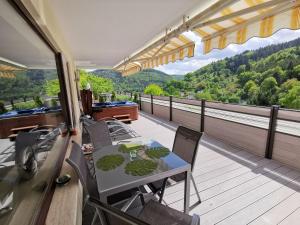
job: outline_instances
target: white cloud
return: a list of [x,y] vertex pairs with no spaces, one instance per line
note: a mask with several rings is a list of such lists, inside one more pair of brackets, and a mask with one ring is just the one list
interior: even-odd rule
[[193,58],[186,59],[165,65],[154,68],[169,74],[185,74],[196,70],[212,62],[241,53],[247,50],[252,50],[272,44],[276,44],[286,42],[300,37],[300,30],[293,31],[291,30],[284,29],[277,32],[272,36],[267,38],[258,38],[254,37],[242,45],[232,44],[221,50],[216,49],[205,55],[202,53],[203,45],[200,38],[192,32],[188,32],[184,33],[185,35],[196,43],[195,54]]

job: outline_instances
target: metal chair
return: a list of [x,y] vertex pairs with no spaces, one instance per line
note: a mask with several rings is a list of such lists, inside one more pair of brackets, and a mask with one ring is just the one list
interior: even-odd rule
[[[191,169],[193,172],[193,169],[197,153],[198,146],[202,133],[193,130],[182,126],[179,126],[176,132],[175,138],[174,140],[172,152],[179,156],[180,157],[187,162],[191,164]],[[166,179],[148,184],[148,186],[154,194],[156,194],[160,197],[159,201],[161,202],[164,194],[165,187],[167,183],[167,179]],[[185,176],[184,174],[180,174],[170,177],[170,179],[176,182],[179,182],[184,180]],[[198,199],[197,203],[201,203],[201,199],[194,179],[191,173],[191,178],[194,188],[195,188]]]
[[[96,199],[91,199],[91,203],[96,209],[97,214],[99,217],[102,225],[168,225],[166,224],[175,225],[200,225],[200,217],[195,214],[192,216],[163,205],[152,199],[145,201],[143,195],[138,193],[130,200],[128,205],[126,205],[121,209],[114,208],[102,203]],[[129,207],[138,197],[141,199],[140,204],[132,204],[136,207]]]
[[108,128],[110,137],[115,141],[133,138],[139,136],[134,130],[124,123],[117,120],[118,119],[110,118],[104,118],[100,120],[96,121],[86,117],[84,116],[80,118],[83,123],[84,130],[87,130],[87,127],[91,125],[95,124],[98,122],[105,122]]
[[91,140],[92,144],[95,149],[110,145],[112,145],[112,142],[108,128],[105,122],[103,121],[99,121],[85,127],[85,128],[87,131]]
[[[66,159],[67,163],[69,163],[75,171],[82,184],[85,196],[84,201],[84,207],[86,204],[90,204],[90,199],[94,199],[98,200],[99,199],[99,195],[97,186],[97,182],[93,177],[89,170],[87,162],[81,149],[80,145],[75,142],[73,142],[73,144],[71,152],[69,158]],[[132,194],[135,193],[140,190],[138,188],[122,192],[108,197],[108,204],[114,205],[115,204],[130,198],[134,195]],[[96,217],[96,213],[95,215],[92,224],[94,223]]]

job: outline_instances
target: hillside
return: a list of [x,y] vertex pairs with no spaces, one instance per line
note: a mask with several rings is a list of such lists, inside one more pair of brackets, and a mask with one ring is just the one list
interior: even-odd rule
[[300,109],[300,38],[287,43],[277,45],[273,45],[253,51],[247,51],[241,54],[212,63],[194,72],[186,74],[184,81],[187,85],[183,92],[191,92],[198,99],[203,98],[212,100],[216,100],[224,102],[229,102],[267,106],[277,104],[289,108]]
[[160,71],[152,69],[147,69],[127,77],[122,77],[121,74],[115,71],[109,70],[96,70],[92,72],[94,74],[102,77],[111,79],[113,81],[115,90],[119,92],[142,92],[146,86],[152,83],[158,84],[159,85],[163,87],[166,83],[172,80],[183,80],[184,76],[178,75],[169,75]]

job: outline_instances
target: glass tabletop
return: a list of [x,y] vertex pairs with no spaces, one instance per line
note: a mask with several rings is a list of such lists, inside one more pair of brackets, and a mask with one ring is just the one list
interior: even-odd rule
[[98,186],[98,190],[101,196],[102,193],[111,194],[151,182],[190,170],[190,164],[186,162],[178,156],[170,151],[159,143],[153,140],[141,139],[143,140],[136,140],[133,142],[109,146],[104,147],[100,149],[95,149],[93,156],[96,177]]

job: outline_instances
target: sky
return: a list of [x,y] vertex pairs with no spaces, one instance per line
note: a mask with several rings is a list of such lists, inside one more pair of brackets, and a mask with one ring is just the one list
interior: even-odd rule
[[267,38],[258,38],[256,37],[252,38],[245,43],[241,45],[233,44],[228,45],[225,49],[221,50],[217,49],[212,50],[211,52],[205,55],[203,53],[203,45],[200,38],[192,32],[184,32],[185,35],[196,43],[195,56],[191,58],[186,58],[182,61],[178,61],[174,63],[171,63],[154,68],[168,74],[184,75],[185,74],[196,70],[214,61],[220,60],[226,57],[230,57],[243,52],[247,50],[254,50],[268,45],[281,43],[289,41],[300,37],[300,30],[293,31],[293,30],[284,29],[275,33],[274,35]]

